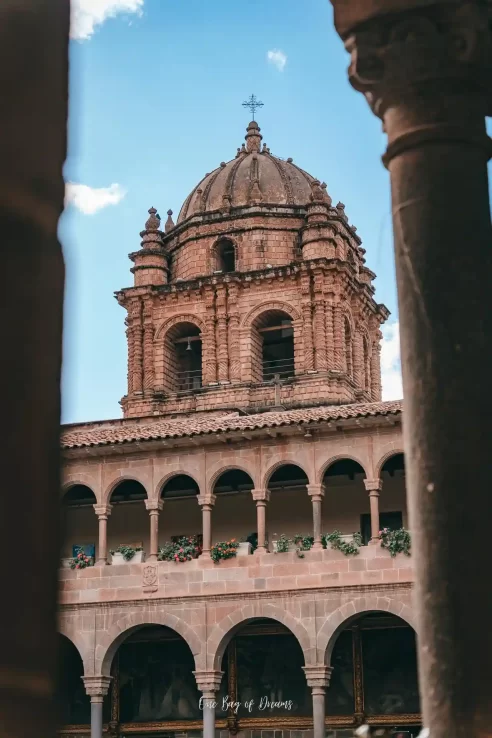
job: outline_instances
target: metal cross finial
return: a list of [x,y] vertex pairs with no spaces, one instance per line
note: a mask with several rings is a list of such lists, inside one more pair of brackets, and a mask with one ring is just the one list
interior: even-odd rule
[[255,110],[263,106],[262,102],[258,100],[254,94],[252,94],[249,99],[242,103],[242,107],[247,107],[251,110],[252,114],[252,119],[255,120]]

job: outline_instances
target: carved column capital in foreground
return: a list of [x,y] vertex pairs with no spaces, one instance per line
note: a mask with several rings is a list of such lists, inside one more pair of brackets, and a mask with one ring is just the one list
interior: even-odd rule
[[347,22],[341,1],[334,0],[336,22],[350,56],[349,78],[353,87],[364,94],[373,112],[384,121],[384,128],[388,136],[388,149],[384,158],[385,165],[396,155],[432,140],[468,142],[482,148],[489,158],[492,154],[491,143],[480,120],[492,113],[492,43],[490,22],[492,13],[490,4],[475,2],[435,2],[415,7],[415,2],[399,3],[399,7],[389,0],[379,3],[379,15],[374,12],[368,20],[366,11],[353,10]]

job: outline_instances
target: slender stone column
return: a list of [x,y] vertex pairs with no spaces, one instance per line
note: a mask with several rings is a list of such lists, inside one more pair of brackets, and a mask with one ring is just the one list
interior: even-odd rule
[[150,519],[150,548],[148,557],[148,561],[156,561],[158,552],[158,534],[159,514],[163,507],[163,500],[152,500],[146,499],[145,502],[146,509],[148,510]]
[[94,505],[94,509],[99,521],[99,535],[97,555],[97,566],[103,566],[107,564],[107,522],[112,510],[112,506],[108,504],[109,505]]
[[86,693],[91,697],[91,738],[102,738],[103,730],[103,705],[104,697],[107,695],[111,680],[111,677],[97,676],[82,677],[86,689]]
[[216,695],[220,688],[223,672],[219,671],[213,671],[205,672],[195,671],[194,674],[198,688],[202,692],[201,705],[203,716],[203,738],[215,738],[215,715]]
[[263,554],[268,552],[268,549],[266,545],[266,505],[270,498],[270,491],[266,489],[254,489],[252,492],[253,500],[255,500],[257,509],[257,527],[258,545],[255,554]]
[[202,544],[202,550],[201,557],[206,558],[210,558],[210,552],[212,544],[212,510],[216,500],[215,495],[211,494],[207,495],[199,495],[197,499],[202,511],[202,535],[203,539]]
[[[384,162],[390,170],[405,404],[404,441],[415,579],[420,685],[424,723],[433,738],[477,738],[490,735],[492,722],[492,631],[477,626],[477,602],[482,624],[492,620],[492,589],[482,584],[490,579],[490,462],[492,399],[489,382],[492,375],[492,244],[487,165],[492,152],[492,143],[486,134],[485,115],[492,115],[492,46],[489,2],[441,2],[430,0],[367,0],[363,3],[334,0],[336,27],[351,54],[349,74],[352,85],[364,94],[374,113],[381,118],[389,140]],[[456,545],[465,531],[473,531],[464,547]]]
[[322,549],[322,543],[321,539],[322,529],[322,500],[325,493],[325,489],[324,485],[307,485],[308,493],[312,500],[313,516],[313,534],[314,538],[313,549]]
[[379,540],[379,532],[380,528],[379,517],[379,497],[382,487],[382,480],[380,479],[368,480],[370,479],[364,479],[365,490],[369,492],[370,509],[371,531],[371,537],[370,544],[376,544]]
[[326,689],[329,685],[331,674],[333,669],[324,665],[310,666],[303,667],[308,685],[312,689],[313,712],[313,738],[325,738],[326,733],[325,722],[325,701]]

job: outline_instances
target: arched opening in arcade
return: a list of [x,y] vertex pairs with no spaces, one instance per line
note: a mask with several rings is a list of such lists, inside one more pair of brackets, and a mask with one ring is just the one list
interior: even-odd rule
[[328,466],[324,473],[323,482],[325,493],[322,505],[323,532],[329,534],[337,530],[349,541],[355,533],[361,533],[362,519],[369,515],[370,511],[369,497],[364,485],[365,471],[358,462],[349,458],[343,458],[336,461]]
[[252,326],[252,343],[251,348],[253,381],[260,382],[272,381],[276,379],[285,380],[294,376],[294,331],[292,317],[280,310],[269,310],[257,317]]
[[194,539],[200,548],[202,544],[202,521],[200,508],[197,499],[199,492],[198,484],[191,476],[184,474],[178,474],[173,476],[163,485],[160,496],[164,504],[159,523],[159,545],[163,546],[169,543],[174,543],[185,537]]
[[[253,735],[242,731],[312,728],[312,700],[303,669],[304,657],[300,643],[292,631],[276,620],[269,618],[254,618],[241,624],[225,637],[225,642],[219,646],[218,659],[224,674],[217,700],[216,729],[228,728],[231,734]],[[229,697],[223,701],[223,694]]]
[[[136,553],[129,561],[137,562],[142,556],[141,551],[148,551],[150,540],[149,516],[145,506],[145,501],[147,497],[147,492],[141,483],[132,479],[125,479],[115,486],[110,496],[109,502],[112,508],[108,521],[108,550],[116,552],[125,547],[134,549]],[[116,563],[117,559],[113,556],[112,563]]]
[[[82,678],[84,674],[83,663],[79,652],[73,643],[65,636],[58,634],[58,670],[56,690],[56,702],[59,718],[59,722],[62,727],[69,729],[71,733],[77,728],[90,732],[91,712],[91,705],[90,698],[87,694]],[[103,716],[107,722],[110,718],[110,699],[108,695],[103,704]]]
[[421,720],[417,670],[416,639],[414,630],[402,619],[386,612],[376,611],[355,618],[343,627],[330,645],[327,661],[333,669],[329,686],[326,691],[326,723],[331,727],[351,727],[364,723],[388,729],[390,735],[402,734],[406,738],[416,738],[420,730]]
[[[234,537],[237,541],[250,542],[253,546],[257,536],[256,529],[257,525],[255,507],[251,492],[254,487],[253,481],[249,474],[240,469],[229,469],[219,476],[214,485],[213,490],[216,500],[212,516],[212,543],[230,540]],[[238,555],[243,552],[242,548],[238,551]]]
[[294,540],[295,536],[308,537],[313,536],[313,521],[312,504],[307,489],[309,481],[307,475],[301,467],[295,464],[287,463],[276,468],[268,481],[267,486],[270,493],[270,499],[267,505],[266,523],[267,539],[271,551],[277,550],[279,540],[284,537],[289,539],[289,550],[293,550],[295,546]]
[[173,327],[167,332],[164,343],[164,382],[165,390],[171,393],[182,392],[192,392],[200,389],[202,385],[202,343],[200,329],[191,322],[183,322]]
[[224,273],[231,273],[236,271],[236,248],[234,244],[230,239],[222,238],[215,244],[215,253],[216,259],[215,270]]
[[152,735],[162,736],[163,731],[175,731],[200,730],[202,726],[202,713],[200,707],[200,696],[194,675],[195,663],[193,655],[188,644],[176,631],[162,625],[147,625],[135,629],[120,643],[113,657],[111,670],[114,684],[111,709],[112,719],[117,726],[121,736],[129,733],[136,738]]
[[80,550],[94,560],[96,552],[96,544],[98,537],[98,523],[94,508],[97,501],[94,493],[88,486],[81,484],[75,484],[66,491],[61,501],[62,528],[64,535],[62,550],[62,564],[68,566]]

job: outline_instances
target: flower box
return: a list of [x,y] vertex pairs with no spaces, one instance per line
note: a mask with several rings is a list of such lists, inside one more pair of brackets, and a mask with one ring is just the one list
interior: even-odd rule
[[[288,544],[287,550],[285,551],[282,550],[281,553],[289,552],[293,552],[296,551],[297,547],[295,543],[294,542],[290,540]],[[278,548],[278,540],[273,539],[272,543],[272,547],[273,553],[279,553]]]
[[134,556],[130,559],[126,560],[121,552],[116,552],[111,555],[111,565],[120,565],[129,563],[136,564],[142,563],[145,559],[144,552],[141,550],[135,552]]
[[71,567],[72,558],[70,557],[68,558],[62,558],[61,561],[61,568],[68,569],[72,568]]
[[239,545],[237,552],[237,556],[243,556],[250,555],[252,552],[252,547],[251,543],[246,541],[247,542],[240,542]]

